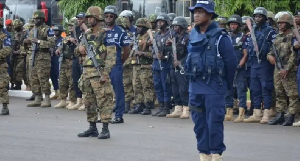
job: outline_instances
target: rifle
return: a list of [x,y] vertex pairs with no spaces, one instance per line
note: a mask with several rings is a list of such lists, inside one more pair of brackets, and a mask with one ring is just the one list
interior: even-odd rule
[[242,67],[238,66],[234,76],[233,85],[234,88],[238,87],[237,86],[237,77],[239,72],[239,68],[240,70],[241,68]]
[[[35,55],[38,50],[39,47],[37,43],[32,43],[32,49],[31,62],[30,63],[32,67],[34,67],[35,61]],[[32,30],[35,30],[33,31],[34,33],[34,38],[37,38],[38,36],[38,30],[36,27]]]
[[255,50],[258,61],[259,64],[261,62],[259,49],[258,46],[254,31],[251,24],[250,18],[249,17],[246,21],[247,26],[250,31],[251,35],[251,38],[254,46],[254,50]]
[[[173,56],[174,62],[175,62],[179,61],[177,60],[177,56],[176,41],[176,37],[173,37],[172,42],[172,46]],[[180,70],[180,74],[184,74],[185,73],[184,68],[182,65],[183,64],[179,64],[175,69],[175,73],[176,72],[178,67]]]
[[[63,45],[63,42],[58,46],[55,48],[59,48],[62,44],[63,48],[60,52],[59,59],[59,71],[61,71],[62,63],[64,59],[63,60],[64,56],[64,53],[63,52],[65,48],[65,45]],[[56,51],[56,50],[55,49],[55,51]]]
[[[138,48],[138,44],[136,38],[135,34],[134,36],[133,34],[133,47],[131,51],[130,52],[129,57],[132,57],[135,52]],[[137,60],[139,65],[139,59],[137,55]],[[132,64],[135,64],[135,61],[132,61]]]
[[[157,41],[153,38],[152,31],[149,30],[147,31],[150,37],[151,42],[152,41],[154,52],[155,55],[153,56],[157,58],[157,56],[159,52],[158,53],[158,48],[156,42]],[[161,71],[162,70],[161,61],[159,58],[158,61]]]
[[[100,82],[102,82],[102,75],[100,71],[100,68],[102,68],[95,57],[96,54],[94,53],[94,49],[93,45],[89,44],[86,37],[84,33],[83,32],[81,40],[82,44],[86,46],[86,52],[87,56],[92,62],[98,73],[100,77]],[[101,34],[102,36],[104,35],[102,34]]]

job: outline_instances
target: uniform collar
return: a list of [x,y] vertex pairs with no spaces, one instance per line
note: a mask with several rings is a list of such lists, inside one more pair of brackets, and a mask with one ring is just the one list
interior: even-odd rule
[[[218,26],[216,22],[212,21],[210,25],[208,27],[205,32],[206,33],[213,29],[218,28]],[[195,27],[195,29],[198,33],[202,33],[200,31],[200,28],[199,27]]]

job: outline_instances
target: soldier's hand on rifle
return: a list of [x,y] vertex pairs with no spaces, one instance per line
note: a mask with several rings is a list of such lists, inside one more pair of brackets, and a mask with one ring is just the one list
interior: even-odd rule
[[281,71],[280,69],[280,74],[282,79],[285,79],[288,74],[288,70],[282,69]]
[[38,43],[38,39],[34,38],[30,41],[33,43]]
[[81,54],[82,55],[86,55],[86,51],[84,46],[79,46],[79,51]]
[[60,50],[57,49],[55,52],[55,53],[58,57],[60,54]]
[[144,55],[143,54],[143,52],[139,51],[135,51],[135,55],[140,56]]
[[179,61],[174,61],[173,64],[175,68],[182,62]]
[[276,61],[274,56],[270,56],[270,54],[267,58],[272,65],[275,65]]
[[74,38],[70,38],[69,41],[75,44],[77,44],[77,40]]
[[158,53],[157,55],[157,59],[162,59],[162,54]]

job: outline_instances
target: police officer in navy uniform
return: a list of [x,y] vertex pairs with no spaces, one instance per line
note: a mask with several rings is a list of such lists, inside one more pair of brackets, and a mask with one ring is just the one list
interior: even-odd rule
[[159,29],[161,30],[155,34],[154,38],[156,42],[156,45],[158,49],[158,53],[156,53],[154,49],[152,51],[154,60],[152,65],[153,73],[154,85],[156,94],[159,104],[159,111],[153,114],[152,116],[164,117],[168,114],[170,114],[171,102],[171,95],[172,91],[171,86],[170,69],[171,63],[170,55],[172,51],[172,49],[171,45],[167,43],[167,41],[171,36],[171,32],[169,28],[171,24],[170,19],[169,21],[169,16],[165,14],[162,14],[157,17],[156,21]]
[[[51,48],[50,50],[51,54],[51,63],[50,78],[52,82],[53,87],[55,91],[55,95],[50,98],[53,99],[58,99],[59,95],[58,91],[59,89],[59,85],[58,81],[59,77],[59,56],[56,55],[55,52],[58,47],[59,46],[61,45],[63,38],[61,35],[61,33],[62,31],[54,33],[54,29],[52,34],[55,36],[55,48]],[[57,28],[56,30],[58,31]]]
[[[252,90],[253,98],[253,106],[254,108],[253,115],[247,119],[243,119],[245,123],[256,123],[267,124],[270,118],[270,114],[269,111],[272,105],[272,93],[274,89],[273,75],[274,71],[274,66],[267,60],[267,56],[276,37],[276,31],[266,23],[267,19],[267,10],[262,7],[257,7],[254,11],[253,16],[254,14],[254,20],[256,25],[253,28],[257,42],[259,54],[254,50],[254,45],[252,39],[249,42],[248,50],[249,58],[251,61],[251,79],[250,90]],[[263,116],[261,119],[262,112],[261,108],[262,100],[264,103],[264,109]]]
[[[125,97],[123,81],[123,64],[128,57],[129,55],[130,49],[129,44],[130,46],[130,42],[126,33],[124,30],[115,24],[115,21],[118,16],[117,12],[117,8],[114,6],[110,5],[106,7],[105,8],[104,12],[105,16],[105,20],[107,27],[106,38],[108,46],[115,46],[116,58],[116,63],[110,74],[111,83],[112,83],[115,94],[116,100],[115,115],[115,119],[112,120],[111,124],[118,123],[124,123],[123,116],[123,115],[125,108]],[[123,54],[123,58],[122,60],[121,53],[121,52],[125,52]]]
[[[187,47],[189,38],[189,34],[187,31],[188,24],[185,18],[183,17],[176,17],[173,21],[172,26],[174,31],[173,40],[170,39],[166,42],[171,42],[172,44],[172,58],[173,63],[171,66],[171,71],[170,69],[172,86],[173,100],[175,105],[175,109],[172,113],[167,115],[166,117],[169,118],[178,118],[185,119],[189,118],[189,114],[188,99],[189,96],[188,89],[189,86],[188,81],[185,77],[184,73],[184,69],[183,67],[186,61],[187,53]],[[174,48],[173,49],[174,42],[175,44]]]
[[194,129],[197,141],[197,147],[200,154],[200,161],[220,161],[222,153],[226,148],[224,142],[224,127],[223,123],[225,114],[225,97],[227,90],[231,90],[233,87],[233,80],[237,67],[237,60],[231,40],[225,29],[219,28],[217,23],[212,20],[218,16],[214,11],[215,3],[210,0],[197,1],[194,7],[190,7],[190,11],[194,14],[195,27],[191,31],[188,49],[188,56],[185,67],[185,73],[190,78],[189,87],[189,104],[191,111],[192,119],[195,124]]
[[238,15],[232,15],[227,22],[228,25],[231,31],[231,37],[234,48],[235,54],[237,58],[238,62],[237,71],[234,77],[234,79],[233,86],[236,87],[238,100],[239,100],[239,116],[234,120],[233,114],[234,94],[234,89],[227,91],[226,98],[225,97],[227,111],[225,117],[225,121],[233,121],[237,123],[238,122],[243,122],[245,114],[245,112],[247,108],[246,104],[247,100],[247,91],[246,72],[246,68],[245,64],[247,60],[247,52],[243,52],[242,46],[243,40],[243,34],[240,30],[242,25],[242,18]]

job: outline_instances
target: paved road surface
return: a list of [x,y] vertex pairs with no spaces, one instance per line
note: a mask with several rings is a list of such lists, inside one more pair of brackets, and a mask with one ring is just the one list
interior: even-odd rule
[[[12,115],[8,116],[0,117],[0,161],[199,161],[193,129],[192,119],[186,120],[159,118],[150,116],[132,115],[125,115],[125,124],[114,125],[110,125],[111,138],[107,140],[99,140],[95,138],[77,138],[77,133],[87,129],[88,125],[85,118],[85,112],[50,108],[43,109],[39,108],[28,108],[23,98],[11,98],[10,111]],[[258,124],[236,124],[232,122],[225,124],[225,139],[227,150],[224,154],[224,161],[300,161],[300,128],[262,125]],[[59,102],[53,101],[52,106]],[[98,124],[99,129],[102,127]]]

